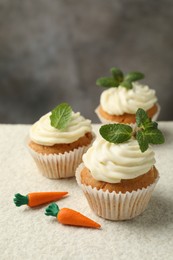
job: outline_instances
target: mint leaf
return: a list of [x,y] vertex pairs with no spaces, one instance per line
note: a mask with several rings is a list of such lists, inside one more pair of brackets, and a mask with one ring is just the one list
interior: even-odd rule
[[62,103],[59,105],[51,111],[50,119],[51,121],[51,126],[56,128],[58,129],[62,129],[66,128],[66,127],[68,124],[71,118],[72,113],[72,109],[71,106],[66,103]]
[[147,113],[141,108],[139,108],[136,113],[136,122],[138,127],[141,127],[146,125],[146,124],[150,122],[150,118],[149,120]]
[[157,129],[158,125],[158,123],[153,121],[153,123],[151,120],[151,124],[153,128]]
[[161,131],[158,129],[146,129],[144,132],[146,140],[147,138],[148,143],[153,144],[160,144],[164,143],[165,140],[163,135]]
[[114,143],[122,143],[130,139],[132,135],[132,131],[133,131],[131,127],[127,125],[121,124],[107,124],[109,125],[105,125],[101,126],[101,127],[99,131],[102,137],[109,142]]
[[120,86],[122,86],[126,88],[127,89],[132,89],[133,87],[132,83],[128,81],[124,81],[120,83]]
[[124,80],[127,81],[131,82],[139,80],[144,78],[144,74],[140,72],[131,72],[129,73],[125,76]]
[[119,85],[118,81],[117,81],[113,78],[105,77],[104,77],[97,79],[96,84],[96,85],[105,87],[109,88],[110,87],[118,87]]
[[157,129],[158,125],[158,123],[151,120],[151,118],[149,118],[147,114],[143,109],[139,108],[136,113],[136,122],[138,127],[142,127],[144,129],[154,128]]
[[144,130],[139,130],[138,132],[137,130],[136,137],[136,138],[139,144],[140,148],[141,151],[144,152],[149,148],[147,147],[149,147],[147,138],[146,138]]
[[158,123],[157,122],[153,122],[148,116],[147,114],[143,109],[139,108],[136,113],[136,121],[137,125],[140,129],[136,131],[136,138],[139,144],[141,151],[144,152],[147,148],[148,150],[148,144],[160,144],[164,143],[165,140],[163,135],[161,131],[156,127],[158,127]]
[[157,129],[158,125],[158,123],[156,122],[152,122],[150,118],[148,122],[145,122],[145,129]]
[[111,67],[111,72],[114,79],[119,82],[119,83],[123,81],[124,76],[122,71],[120,69],[113,67],[112,69]]

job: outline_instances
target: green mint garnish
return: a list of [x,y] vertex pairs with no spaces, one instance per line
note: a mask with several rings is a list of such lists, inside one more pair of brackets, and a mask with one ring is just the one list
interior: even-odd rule
[[51,111],[50,119],[51,121],[51,126],[52,126],[60,130],[66,128],[71,118],[72,114],[72,110],[71,106],[66,103],[62,103],[59,105]]
[[109,124],[107,125],[103,125],[100,129],[100,133],[103,138],[108,141],[112,143],[122,143],[130,139],[132,134],[132,128],[130,126],[123,124]]
[[123,81],[124,77],[123,73],[120,69],[113,67],[112,69],[111,67],[111,72],[114,79],[119,82],[119,83]]
[[149,128],[153,129],[157,129],[158,125],[158,123],[151,120],[151,118],[149,118],[147,114],[143,109],[139,108],[136,113],[136,120],[137,126],[142,128],[145,129],[149,129]]
[[140,147],[141,151],[144,152],[148,149],[149,145],[149,144],[145,135],[145,134],[144,130],[138,130],[136,134],[136,138]]
[[128,141],[132,136],[135,137],[138,142],[140,148],[142,152],[145,152],[148,148],[150,143],[151,144],[161,144],[165,141],[164,137],[162,133],[158,128],[158,124],[150,119],[147,114],[143,109],[139,108],[136,113],[136,118],[137,128],[133,131],[132,127],[128,125],[120,124],[110,124],[101,126],[100,131],[101,136],[106,140],[109,142],[114,143],[122,143]]
[[164,137],[162,133],[159,129],[149,128],[148,130],[147,128],[144,132],[146,138],[148,143],[153,144],[160,144],[164,143]]
[[111,86],[118,87],[119,86],[119,82],[114,79],[115,78],[101,77],[103,78],[99,78],[96,82],[96,85],[101,86],[108,88],[113,87]]
[[131,82],[143,79],[144,78],[144,74],[140,72],[132,72],[128,73],[125,77],[124,80],[127,81]]
[[151,123],[151,120],[148,116],[146,112],[142,109],[138,109],[136,113],[136,123],[138,127],[145,127],[147,123],[148,124],[150,121]]
[[140,148],[142,152],[146,151],[148,148],[149,144],[160,144],[164,143],[165,140],[163,135],[161,131],[158,128],[158,124],[157,122],[153,122],[148,116],[146,112],[143,109],[139,108],[136,113],[136,122],[139,129],[136,134],[136,138],[139,144]]
[[114,67],[110,69],[112,76],[113,77],[104,77],[97,79],[96,84],[96,85],[108,88],[111,87],[117,87],[122,86],[126,88],[127,89],[132,89],[133,87],[132,82],[139,80],[144,78],[144,74],[143,74],[140,72],[131,72],[124,76],[123,72],[119,69],[115,67]]
[[120,83],[120,86],[125,87],[127,89],[132,89],[133,87],[132,83],[129,81],[124,81]]

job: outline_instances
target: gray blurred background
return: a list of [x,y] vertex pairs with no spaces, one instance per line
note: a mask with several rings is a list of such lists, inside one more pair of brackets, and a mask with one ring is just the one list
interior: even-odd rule
[[172,71],[173,63],[173,0],[89,0],[85,1],[75,0],[0,0],[0,123],[34,123],[40,116],[54,108],[58,104],[65,101],[71,104],[75,111],[80,111],[86,117],[91,118],[93,122],[99,122],[93,110],[98,105],[100,94],[103,89],[95,85],[96,78],[109,75],[109,70],[112,66],[116,66],[127,72],[135,70],[143,72],[146,76],[144,82],[156,90],[162,109],[159,120],[173,120],[173,75]]

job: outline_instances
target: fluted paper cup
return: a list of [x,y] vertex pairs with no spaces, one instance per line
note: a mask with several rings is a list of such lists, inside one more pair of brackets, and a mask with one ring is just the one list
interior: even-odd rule
[[99,216],[106,219],[118,221],[121,220],[126,220],[131,219],[141,214],[146,208],[150,199],[155,186],[159,178],[156,179],[154,183],[148,186],[147,188],[139,189],[135,191],[123,193],[119,192],[120,193],[105,191],[101,190],[103,189],[98,190],[89,186],[82,184],[80,176],[81,172],[84,167],[83,163],[76,169],[76,179],[78,184],[82,189],[92,210]]
[[[29,140],[28,136],[25,141],[25,143],[38,168],[40,173],[44,176],[51,179],[58,179],[65,178],[74,177],[76,169],[82,161],[82,157],[83,155],[88,149],[91,146],[92,142],[89,145],[80,147],[71,151],[67,152],[63,154],[42,154],[35,151],[28,145]],[[93,133],[93,141],[95,137]]]

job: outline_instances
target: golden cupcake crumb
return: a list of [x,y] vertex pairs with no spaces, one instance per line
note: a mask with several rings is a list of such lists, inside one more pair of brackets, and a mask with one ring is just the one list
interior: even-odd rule
[[[135,123],[136,121],[135,114],[131,114],[125,113],[122,115],[111,115],[109,114],[105,111],[103,109],[100,105],[98,108],[98,112],[100,115],[101,116],[105,119],[110,121],[122,123]],[[146,111],[149,118],[151,118],[155,115],[158,110],[156,103],[153,107],[152,107],[147,111]]]
[[38,144],[32,141],[30,141],[28,145],[35,151],[42,154],[63,154],[66,152],[72,151],[80,147],[89,145],[92,141],[93,140],[93,136],[91,132],[89,132],[84,135],[84,136],[80,138],[76,141],[72,143],[66,144],[67,143],[60,144],[56,144],[52,146],[47,146]]
[[154,165],[148,172],[136,178],[127,180],[122,180],[120,181],[122,182],[113,184],[114,183],[109,183],[101,181],[95,180],[92,176],[89,169],[85,167],[81,172],[81,183],[88,186],[90,185],[92,188],[96,188],[97,190],[101,189],[104,191],[109,190],[107,191],[111,192],[115,191],[117,193],[122,192],[120,193],[125,193],[128,191],[130,192],[135,191],[139,189],[145,188],[152,184],[156,179],[158,176],[158,172]]

